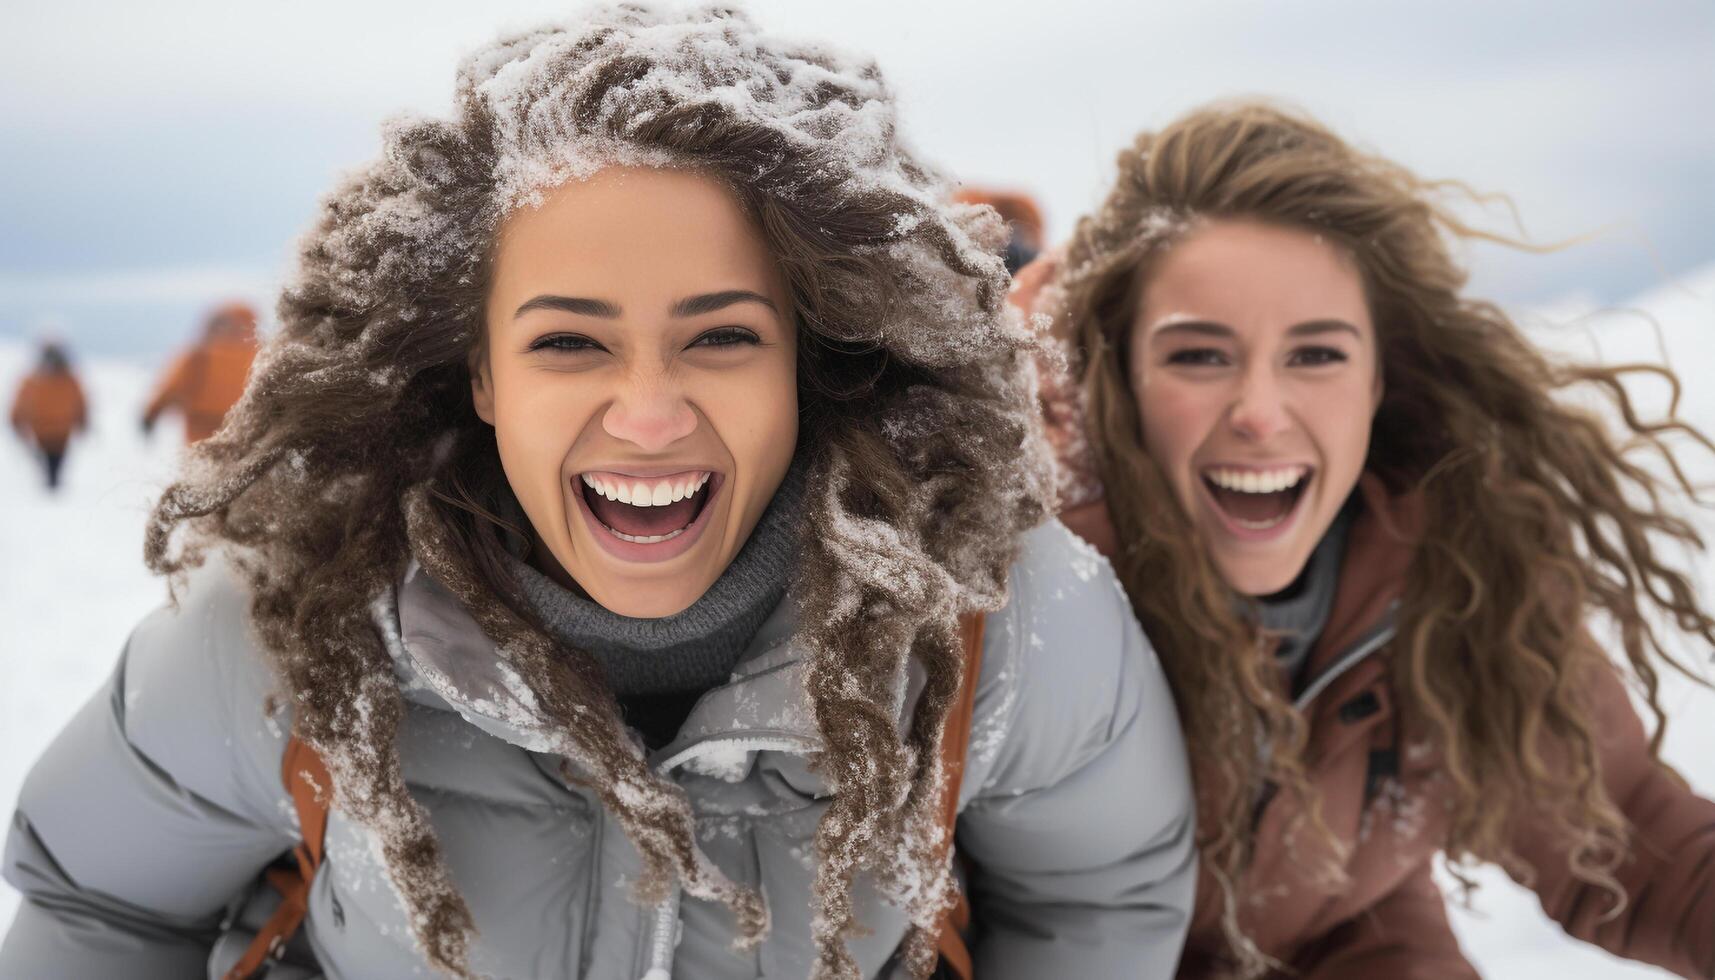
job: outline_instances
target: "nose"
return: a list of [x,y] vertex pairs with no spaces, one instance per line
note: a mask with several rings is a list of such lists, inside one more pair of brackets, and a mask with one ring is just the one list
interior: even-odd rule
[[678,387],[667,377],[656,375],[651,377],[637,377],[628,381],[611,402],[602,417],[604,431],[615,438],[629,442],[645,452],[660,452],[692,433],[698,424],[696,414]]
[[1261,364],[1242,377],[1229,412],[1229,423],[1238,435],[1250,441],[1265,441],[1289,429],[1292,421],[1282,386],[1272,372]]

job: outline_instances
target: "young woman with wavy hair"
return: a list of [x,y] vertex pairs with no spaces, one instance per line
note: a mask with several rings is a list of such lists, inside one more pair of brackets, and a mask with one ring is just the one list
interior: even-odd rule
[[[1715,623],[1687,573],[1663,555],[1673,545],[1703,546],[1693,526],[1667,508],[1671,490],[1695,495],[1673,453],[1711,444],[1680,421],[1641,422],[1623,384],[1630,369],[1560,364],[1538,350],[1497,306],[1462,295],[1465,275],[1449,254],[1449,240],[1482,237],[1437,203],[1444,188],[1352,147],[1313,121],[1263,105],[1240,104],[1194,111],[1120,154],[1118,181],[1100,210],[1082,220],[1058,264],[1026,273],[1071,349],[1072,382],[1047,401],[1064,467],[1063,518],[1109,555],[1167,669],[1186,728],[1199,797],[1203,878],[1181,977],[1284,974],[1306,977],[1470,977],[1431,875],[1431,858],[1495,861],[1539,892],[1546,910],[1576,937],[1692,977],[1715,975],[1715,810],[1656,758],[1663,723],[1657,672],[1671,662],[1661,625],[1715,643]],[[1617,411],[1606,415],[1562,396],[1583,387],[1606,394]],[[1628,701],[1628,681],[1655,717],[1650,737]]]
[[7,845],[5,874],[26,896],[0,954],[0,976],[177,977],[221,970],[222,912],[242,923],[260,871],[301,836],[279,775],[289,732],[326,762],[331,812],[292,975],[377,978],[419,975],[624,978],[897,977],[925,975],[953,888],[942,807],[941,737],[969,655],[961,619],[985,622],[956,830],[977,972],[989,978],[1169,976],[1187,924],[1195,864],[1188,770],[1167,684],[1107,567],[1047,516],[1051,473],[1028,380],[1034,337],[1006,303],[1002,224],[989,208],[948,204],[945,182],[899,144],[890,94],[871,62],[763,34],[727,7],[667,15],[630,3],[501,40],[463,63],[453,120],[402,120],[386,130],[383,155],[328,198],[244,399],[159,501],[145,545],[150,566],[182,583],[178,603],[139,626],[111,683],[50,747],[26,785]]

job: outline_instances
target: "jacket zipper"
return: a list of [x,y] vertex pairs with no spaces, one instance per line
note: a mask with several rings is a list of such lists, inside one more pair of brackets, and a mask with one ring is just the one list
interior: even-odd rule
[[[1316,677],[1294,700],[1294,709],[1302,712],[1337,680],[1361,663],[1391,640],[1396,634],[1395,614],[1399,604],[1395,602],[1389,605],[1380,622],[1364,634],[1341,654],[1332,665]],[[1252,827],[1259,825],[1264,812],[1280,788],[1272,782],[1265,782],[1257,790],[1252,810]]]
[[1398,607],[1397,601],[1389,606],[1381,622],[1358,640],[1330,666],[1309,683],[1294,701],[1294,708],[1301,711],[1338,679],[1371,655],[1392,639],[1396,632],[1395,614]]
[[649,966],[641,980],[671,980],[671,972],[679,936],[679,908],[681,900],[681,888],[675,879],[671,884],[668,897],[655,908],[648,945],[650,955]]
[[[640,980],[670,980],[681,927],[679,913],[682,900],[682,889],[676,877],[670,884],[668,897],[654,908],[647,943],[650,963]],[[763,750],[786,751],[804,751],[808,746],[808,740],[776,736],[729,736],[714,738],[695,744],[663,760],[654,767],[657,776],[666,777],[669,772],[715,747],[741,750],[747,753]]]

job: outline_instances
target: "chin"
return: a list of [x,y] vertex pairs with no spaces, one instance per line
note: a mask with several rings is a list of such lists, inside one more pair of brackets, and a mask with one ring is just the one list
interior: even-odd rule
[[1294,582],[1307,563],[1309,557],[1307,553],[1294,559],[1284,557],[1273,560],[1244,559],[1234,560],[1215,560],[1218,570],[1228,585],[1240,594],[1252,597],[1266,596],[1284,590]]

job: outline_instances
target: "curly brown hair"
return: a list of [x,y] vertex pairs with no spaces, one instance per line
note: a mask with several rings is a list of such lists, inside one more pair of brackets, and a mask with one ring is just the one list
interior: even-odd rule
[[[1100,210],[1081,221],[1043,302],[1071,345],[1095,474],[1113,493],[1106,498],[1118,543],[1117,571],[1166,668],[1180,706],[1205,816],[1204,862],[1224,891],[1223,931],[1243,969],[1255,972],[1268,964],[1238,923],[1257,790],[1270,782],[1297,797],[1306,821],[1340,854],[1305,774],[1306,721],[1285,696],[1259,631],[1219,574],[1161,470],[1148,456],[1127,369],[1132,322],[1153,262],[1205,219],[1258,220],[1311,232],[1339,247],[1359,268],[1377,331],[1385,393],[1375,417],[1366,466],[1394,492],[1419,492],[1432,534],[1413,558],[1390,661],[1391,683],[1407,716],[1423,724],[1439,749],[1454,792],[1444,850],[1451,861],[1492,860],[1518,867],[1506,843],[1509,820],[1526,809],[1541,812],[1567,840],[1573,873],[1625,900],[1612,873],[1627,851],[1627,820],[1604,790],[1584,680],[1609,662],[1585,626],[1591,613],[1615,625],[1629,668],[1656,722],[1652,755],[1666,721],[1657,694],[1658,664],[1680,665],[1660,642],[1651,613],[1715,645],[1715,623],[1686,573],[1661,558],[1666,542],[1704,546],[1692,524],[1668,511],[1664,497],[1677,490],[1698,499],[1669,445],[1677,437],[1714,450],[1708,439],[1673,415],[1660,422],[1641,421],[1622,382],[1631,372],[1652,371],[1678,383],[1666,368],[1556,364],[1529,342],[1497,306],[1461,296],[1466,275],[1448,252],[1450,239],[1505,240],[1458,221],[1440,198],[1463,185],[1425,181],[1385,159],[1361,152],[1308,118],[1265,104],[1247,102],[1206,108],[1139,137],[1118,159],[1119,179]],[[1626,443],[1597,411],[1556,397],[1578,385],[1595,385],[1617,408]],[[1636,454],[1656,452],[1673,475],[1663,480]]]
[[[802,612],[797,640],[811,650],[808,685],[825,747],[817,763],[832,796],[817,832],[817,976],[853,976],[851,882],[863,870],[908,898],[907,960],[922,974],[932,965],[935,918],[949,895],[942,853],[909,827],[935,825],[940,729],[962,672],[957,616],[1001,605],[1019,533],[1044,519],[1052,493],[1026,366],[1034,338],[1005,303],[1007,277],[996,254],[1006,231],[990,209],[947,204],[944,183],[898,143],[890,94],[872,63],[758,34],[743,14],[717,7],[675,16],[623,4],[496,42],[461,66],[453,120],[404,119],[386,128],[382,156],[334,192],[301,249],[301,268],[278,305],[282,328],[262,353],[245,396],[216,436],[198,445],[151,515],[145,558],[157,573],[180,573],[222,543],[249,582],[253,620],[295,714],[295,732],[323,754],[336,781],[335,805],[379,834],[387,866],[430,963],[466,977],[472,916],[449,878],[423,807],[407,791],[395,746],[403,705],[371,605],[388,597],[412,557],[456,595],[562,728],[565,753],[645,856],[638,900],[658,900],[675,874],[691,894],[726,902],[748,942],[767,929],[760,895],[733,885],[697,851],[686,794],[647,769],[592,658],[549,639],[532,616],[505,564],[500,515],[519,512],[499,463],[493,431],[472,410],[467,363],[482,338],[492,240],[503,217],[551,187],[613,163],[684,167],[725,183],[755,221],[787,280],[800,336],[798,371],[808,472],[801,555],[790,586]],[[894,696],[912,660],[922,665],[927,684],[904,736],[897,727]]]

